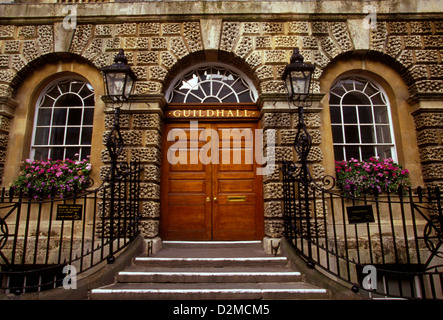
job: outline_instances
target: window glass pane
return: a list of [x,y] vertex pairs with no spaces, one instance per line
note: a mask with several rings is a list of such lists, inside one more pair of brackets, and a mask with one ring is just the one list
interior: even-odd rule
[[81,153],[80,158],[81,160],[86,159],[87,159],[88,156],[90,156],[90,152],[91,148],[89,147],[85,147],[81,148]]
[[48,95],[45,95],[41,102],[40,107],[48,107],[52,108],[55,101],[55,100]]
[[94,106],[95,104],[95,99],[94,95],[93,95],[89,97],[84,100],[84,105],[87,106]]
[[71,87],[70,91],[72,92],[79,93],[81,89],[83,92],[85,89],[85,83],[81,81],[71,81]]
[[329,104],[331,105],[340,104],[341,100],[341,97],[340,97],[333,93],[330,94]]
[[[53,101],[58,97],[59,97],[61,93],[60,92],[57,85],[56,85],[52,87],[46,92],[46,95],[52,97],[54,100]],[[51,105],[52,107],[52,104]]]
[[92,125],[93,123],[94,109],[92,108],[85,108],[84,110],[83,125]]
[[367,81],[364,79],[354,79],[354,87],[356,91],[358,91],[363,92],[365,88]]
[[375,123],[382,124],[388,124],[389,122],[389,118],[387,112],[387,108],[384,106],[375,106],[374,109]]
[[357,123],[357,116],[356,109],[355,107],[345,106],[347,107],[343,107],[343,118],[345,124],[350,123]]
[[45,125],[50,125],[52,109],[40,109],[38,113],[37,124],[38,126]]
[[360,159],[359,146],[345,146],[346,155],[346,159],[348,159],[348,160],[352,158],[356,159]]
[[77,108],[72,108],[69,110],[68,125],[80,125],[82,121],[82,113],[83,109]]
[[342,108],[333,106],[331,107],[330,108],[331,122],[334,123],[342,123],[341,118],[341,109]]
[[370,97],[371,97],[377,93],[378,91],[379,93],[379,89],[374,86],[375,85],[370,82],[368,82],[368,86],[367,84],[365,91],[364,89],[364,93],[368,95]]
[[66,144],[69,145],[77,145],[79,144],[80,132],[80,128],[78,127],[68,127],[67,129]]
[[54,109],[53,120],[52,125],[65,125],[66,123],[66,119],[67,109],[63,108],[56,108],[58,109]]
[[64,154],[65,148],[63,147],[56,147],[51,149],[51,154],[50,158],[54,160],[63,160],[64,158]]
[[91,144],[92,132],[92,128],[90,127],[84,127],[82,130],[81,145],[89,145]]
[[375,156],[375,146],[362,146],[361,149],[362,156],[362,160],[367,160],[372,157]]
[[336,143],[343,143],[343,135],[342,128],[341,124],[340,126],[334,125],[336,126],[332,126],[333,142]]
[[364,143],[375,143],[375,139],[374,135],[373,128],[372,126],[361,126],[360,128],[361,138],[361,142]]
[[239,101],[246,102],[252,102],[251,93],[250,91],[245,91],[247,92],[244,92],[238,95],[238,97]]
[[74,160],[78,160],[79,158],[79,156],[80,148],[76,147],[69,147],[65,149],[67,150],[66,151],[65,158]]
[[64,138],[65,128],[63,127],[53,127],[52,130],[50,144],[53,145],[63,145],[64,143]]
[[343,147],[341,146],[334,146],[334,156],[336,161],[344,160],[345,159],[343,151]]
[[57,86],[59,90],[63,94],[71,91],[70,86],[70,82],[72,81],[66,80],[64,81],[63,81],[57,84]]
[[374,105],[384,105],[385,103],[382,98],[381,92],[378,92],[378,93],[372,96],[371,95],[371,99]]
[[353,79],[346,79],[341,82],[341,86],[347,90],[345,91],[353,91],[354,89],[354,83]]
[[82,107],[83,105],[83,103],[80,97],[74,94],[64,94],[58,98],[54,106],[57,107],[72,107],[70,106]]
[[34,159],[37,160],[45,160],[49,158],[49,153],[48,155],[49,149],[47,148],[35,148],[34,153]]
[[346,126],[344,127],[345,133],[345,137],[346,143],[359,143],[359,135],[358,126]]
[[381,158],[392,158],[392,147],[386,146],[380,146],[378,147],[377,148],[377,155]]
[[371,102],[366,95],[363,94],[358,92],[349,92],[343,97],[342,102],[343,105],[369,105],[372,103]]
[[341,81],[330,91],[333,91],[337,96],[342,97],[346,92],[342,86]]
[[377,142],[382,143],[391,143],[390,127],[388,126],[382,126],[378,125],[376,126],[377,138]]
[[43,128],[37,128],[35,134],[34,144],[37,145],[47,145],[48,141],[49,134],[50,128],[46,127],[41,127]]
[[373,123],[372,114],[372,108],[369,106],[359,106],[358,108],[359,122],[362,123]]

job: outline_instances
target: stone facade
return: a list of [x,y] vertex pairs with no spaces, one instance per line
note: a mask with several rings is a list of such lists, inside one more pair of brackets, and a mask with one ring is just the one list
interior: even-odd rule
[[[295,109],[285,102],[285,89],[281,76],[294,47],[298,47],[306,62],[315,63],[317,67],[312,84],[315,101],[307,110],[305,121],[313,140],[313,147],[308,160],[314,179],[320,179],[329,172],[330,164],[325,163],[324,155],[331,150],[329,144],[331,132],[325,136],[325,111],[328,107],[327,91],[321,88],[321,80],[328,77],[338,77],[327,72],[331,65],[344,62],[356,55],[381,62],[398,73],[409,91],[409,96],[401,97],[410,104],[410,115],[415,122],[419,153],[419,158],[404,160],[408,163],[422,163],[422,179],[414,182],[442,185],[443,181],[443,88],[442,64],[443,54],[443,13],[433,11],[432,6],[423,5],[417,13],[413,2],[403,3],[402,14],[378,2],[345,1],[327,1],[322,8],[317,6],[321,1],[240,1],[236,2],[198,1],[178,1],[174,2],[151,2],[117,3],[106,7],[98,3],[76,4],[78,17],[76,29],[64,29],[60,20],[66,16],[60,5],[48,4],[0,5],[0,12],[5,19],[0,24],[0,178],[7,161],[18,161],[7,157],[8,147],[20,132],[11,132],[11,124],[16,120],[15,110],[24,94],[21,90],[22,83],[34,72],[58,59],[74,59],[97,68],[110,64],[118,49],[123,48],[132,68],[139,78],[131,108],[122,110],[121,125],[123,138],[127,147],[121,160],[140,160],[144,167],[142,187],[142,229],[146,237],[156,237],[159,231],[163,110],[165,106],[164,94],[177,74],[192,63],[216,61],[235,66],[252,79],[259,95],[258,105],[261,110],[260,126],[266,134],[275,132],[275,158],[277,167],[283,160],[298,161],[293,146],[298,120]],[[271,238],[282,237],[283,189],[279,170],[263,178],[265,236]],[[365,28],[364,5],[373,4],[378,10],[377,20],[373,28]],[[106,111],[103,116],[105,129],[94,137],[103,140],[112,125],[112,114]],[[100,176],[104,176],[110,159],[104,146],[99,158],[103,164]],[[39,25],[31,19],[34,15],[40,15]],[[2,181],[6,187],[12,181]],[[25,14],[18,14],[20,7]],[[399,146],[410,142],[402,141]]]

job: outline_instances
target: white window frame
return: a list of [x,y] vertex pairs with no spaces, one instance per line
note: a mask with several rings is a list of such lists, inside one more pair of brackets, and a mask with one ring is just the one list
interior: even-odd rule
[[[392,117],[391,108],[388,97],[383,87],[371,78],[359,75],[347,75],[338,78],[331,87],[329,91],[330,96],[329,103],[329,109],[331,113],[331,132],[333,126],[341,126],[342,138],[342,142],[333,142],[334,152],[334,157],[336,147],[342,147],[344,159],[334,159],[337,160],[350,160],[351,157],[347,156],[346,151],[346,146],[357,146],[359,151],[359,160],[366,160],[362,158],[362,147],[367,146],[374,146],[375,152],[374,156],[378,156],[377,146],[385,146],[391,148],[391,157],[396,163],[398,160]],[[343,102],[343,98],[347,93],[354,91],[366,95],[371,103],[371,105],[355,105],[356,113],[356,123],[344,124]],[[382,143],[378,141],[374,108],[378,106],[386,106],[387,114],[391,143]],[[368,122],[363,124],[360,121],[359,109],[358,106],[371,107],[372,117],[372,121],[370,124],[372,127],[374,139],[375,141],[371,143],[363,143],[361,136],[361,126],[369,126]],[[346,125],[354,126],[358,126],[359,138],[359,143],[346,143],[345,128]],[[352,79],[353,81],[353,90],[349,90],[342,85],[340,86],[344,89],[345,93],[341,96],[333,92],[337,85]],[[341,123],[332,123],[332,107],[339,107]],[[366,82],[364,89],[361,91],[356,89],[354,80]],[[374,104],[372,98],[379,93],[384,103],[383,105],[379,104]],[[369,96],[365,91],[368,85],[369,85],[378,90],[375,94]],[[334,95],[340,99],[340,104],[331,104],[331,95]]]
[[[87,125],[83,124],[85,107],[85,100],[93,96],[94,98],[94,106],[86,106],[86,108],[93,108],[95,114],[95,92],[89,81],[81,77],[70,76],[68,77],[60,77],[48,84],[41,92],[35,105],[35,112],[31,143],[30,158],[35,160],[36,153],[36,149],[41,148],[49,149],[47,158],[53,159],[53,148],[64,148],[63,153],[63,159],[67,159],[67,148],[77,148],[81,151],[82,148],[91,148],[91,143],[87,144],[81,144],[81,140],[84,128],[91,128],[91,141],[92,139],[92,134],[93,122]],[[69,91],[62,93],[59,88],[60,95],[55,98],[53,103],[52,108],[47,107],[48,110],[54,110],[55,102],[64,94],[68,93],[77,95],[82,102],[82,106],[71,107],[66,106],[67,109],[82,109],[81,121],[79,125],[68,125],[68,110],[67,113],[64,125],[54,125],[53,120],[54,111],[51,111],[51,118],[48,125],[38,125],[38,120],[41,108],[45,97],[54,87],[70,80],[70,86]],[[52,130],[56,127],[65,128],[65,132],[63,144],[51,144],[51,138]],[[66,144],[67,132],[67,128],[73,128],[76,127],[80,128],[79,137],[79,144]],[[37,127],[48,127],[49,131],[47,139],[47,144],[36,144]],[[76,81],[85,83],[78,91],[72,90],[72,83]],[[78,94],[82,89],[86,85],[91,92],[92,93],[84,97],[83,97]],[[78,158],[70,157],[71,160],[82,160],[79,158],[86,158],[86,156],[82,156],[79,153]]]

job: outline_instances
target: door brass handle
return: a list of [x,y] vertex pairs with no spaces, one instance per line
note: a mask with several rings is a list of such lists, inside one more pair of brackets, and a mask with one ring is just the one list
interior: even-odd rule
[[213,200],[216,201],[217,201],[217,197],[214,197]]
[[210,197],[206,197],[206,201],[209,202],[210,202]]

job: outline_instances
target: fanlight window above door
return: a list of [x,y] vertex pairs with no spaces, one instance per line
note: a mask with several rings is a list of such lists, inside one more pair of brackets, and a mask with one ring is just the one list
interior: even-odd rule
[[251,83],[244,77],[233,71],[221,66],[204,66],[185,73],[181,76],[167,95],[167,101],[170,103],[240,103],[255,102],[257,99],[257,94]]

